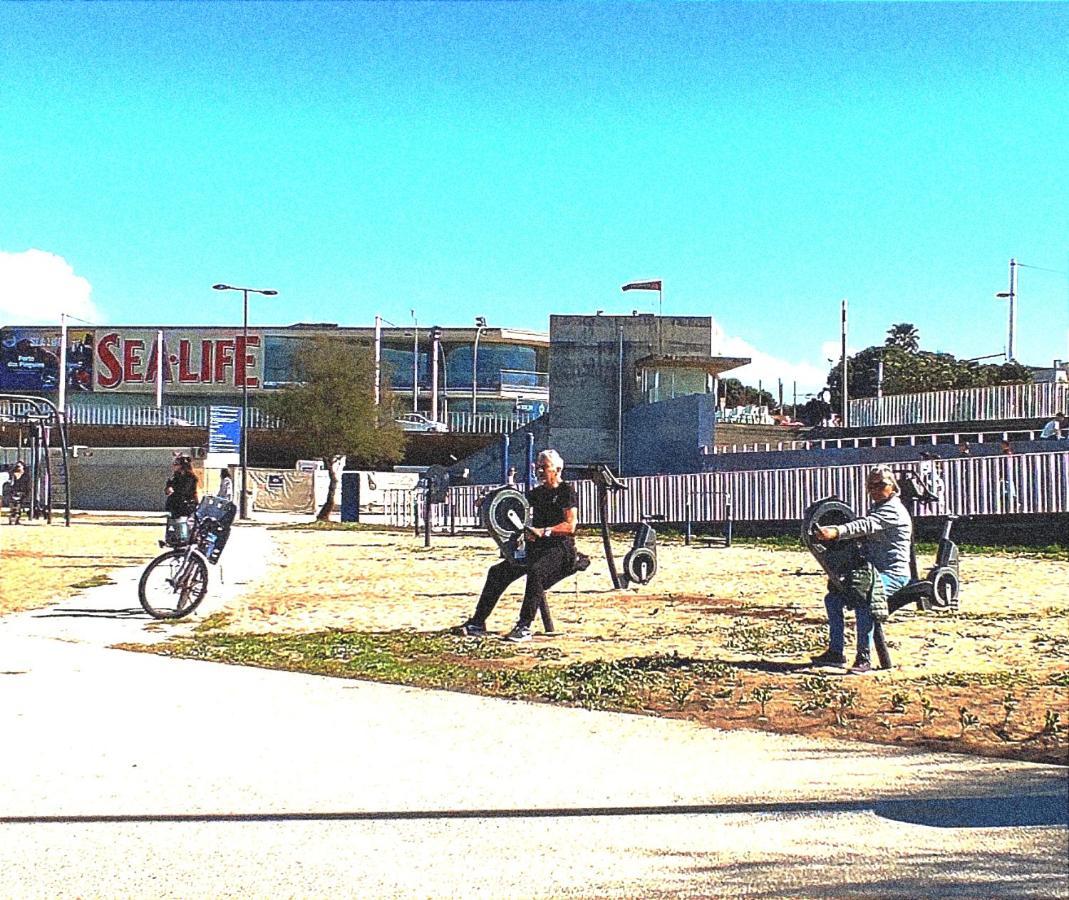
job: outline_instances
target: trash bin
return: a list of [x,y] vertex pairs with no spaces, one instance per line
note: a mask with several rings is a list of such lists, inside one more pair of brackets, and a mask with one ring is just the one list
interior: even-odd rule
[[359,502],[360,472],[343,472],[341,480],[341,522],[359,522]]

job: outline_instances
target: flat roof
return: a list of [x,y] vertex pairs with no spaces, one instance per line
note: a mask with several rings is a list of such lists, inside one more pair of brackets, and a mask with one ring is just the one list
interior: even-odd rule
[[671,368],[688,369],[700,369],[711,375],[719,375],[724,372],[747,365],[752,362],[752,358],[715,356],[693,356],[649,355],[636,361],[635,366],[639,369],[667,369]]

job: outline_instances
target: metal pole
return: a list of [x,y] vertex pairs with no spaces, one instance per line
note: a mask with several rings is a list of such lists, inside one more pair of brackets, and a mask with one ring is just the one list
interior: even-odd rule
[[842,364],[842,427],[849,427],[848,413],[847,354],[847,299],[843,298],[841,305],[841,342]]
[[156,355],[157,359],[156,388],[156,403],[157,409],[162,409],[163,378],[164,352],[163,331],[158,329],[157,336],[157,351]]
[[475,417],[477,410],[477,361],[479,341],[482,330],[482,326],[477,326],[473,347],[472,374],[472,428],[474,431],[475,425]]
[[439,421],[438,412],[438,359],[439,337],[438,328],[432,328],[431,363],[432,363],[431,374],[431,419],[436,422]]
[[1011,258],[1009,265],[1010,278],[1009,297],[1009,311],[1007,357],[1007,361],[1011,362],[1015,361],[1016,304],[1017,286],[1017,270],[1018,264],[1015,258]]
[[61,330],[60,339],[59,358],[58,405],[61,412],[66,413],[66,403],[67,365],[66,361],[67,357],[67,335],[66,314],[61,312],[60,317]]
[[534,485],[534,464],[535,460],[534,445],[534,433],[529,430],[526,434],[526,462],[525,483],[527,490],[531,490]]
[[622,438],[623,389],[623,325],[618,323],[617,327],[618,337],[618,399],[617,422],[617,451],[616,470],[618,475],[622,474],[623,449]]
[[[248,519],[248,465],[247,460],[248,438],[248,382],[244,368],[244,358],[242,364],[242,421],[240,447],[241,465],[241,491],[239,515],[242,520]],[[248,289],[243,289],[243,328],[244,348],[248,347]],[[243,349],[243,356],[247,351]]]
[[381,397],[381,376],[382,320],[381,316],[375,315],[374,338],[374,368],[375,372],[374,381],[374,402],[376,407],[380,405]]
[[413,361],[413,411],[418,413],[418,321],[414,309],[411,312],[414,324]]

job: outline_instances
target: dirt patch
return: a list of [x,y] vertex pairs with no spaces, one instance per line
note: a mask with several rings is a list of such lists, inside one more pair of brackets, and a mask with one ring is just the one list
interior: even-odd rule
[[[615,591],[593,536],[584,535],[579,545],[595,559],[590,569],[559,584],[549,595],[557,636],[537,635],[511,659],[488,659],[450,646],[448,663],[484,673],[500,669],[529,673],[547,669],[588,677],[583,664],[671,657],[675,661],[622,705],[593,691],[579,692],[585,704],[692,719],[717,728],[747,728],[944,749],[1023,759],[1066,762],[1069,706],[1069,563],[1004,555],[965,557],[961,611],[955,614],[896,613],[885,628],[896,667],[862,676],[808,669],[809,656],[825,648],[824,578],[808,553],[741,546],[724,549],[662,544],[658,578],[638,591]],[[486,570],[497,558],[489,539],[435,536],[431,549],[410,534],[360,531],[281,531],[274,532],[280,551],[278,563],[238,606],[228,611],[227,633],[307,633],[329,628],[364,633],[442,634],[472,613]],[[504,596],[490,623],[500,634],[508,630],[518,611],[522,581]],[[536,691],[522,696],[552,700]]]

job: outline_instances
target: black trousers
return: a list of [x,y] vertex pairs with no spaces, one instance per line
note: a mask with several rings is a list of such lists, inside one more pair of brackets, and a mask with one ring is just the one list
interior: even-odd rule
[[485,627],[488,618],[506,588],[525,574],[527,578],[518,624],[530,627],[545,598],[545,591],[550,587],[573,572],[575,567],[575,549],[568,542],[544,540],[530,543],[528,551],[528,564],[524,567],[518,567],[505,560],[490,567],[472,622]]

